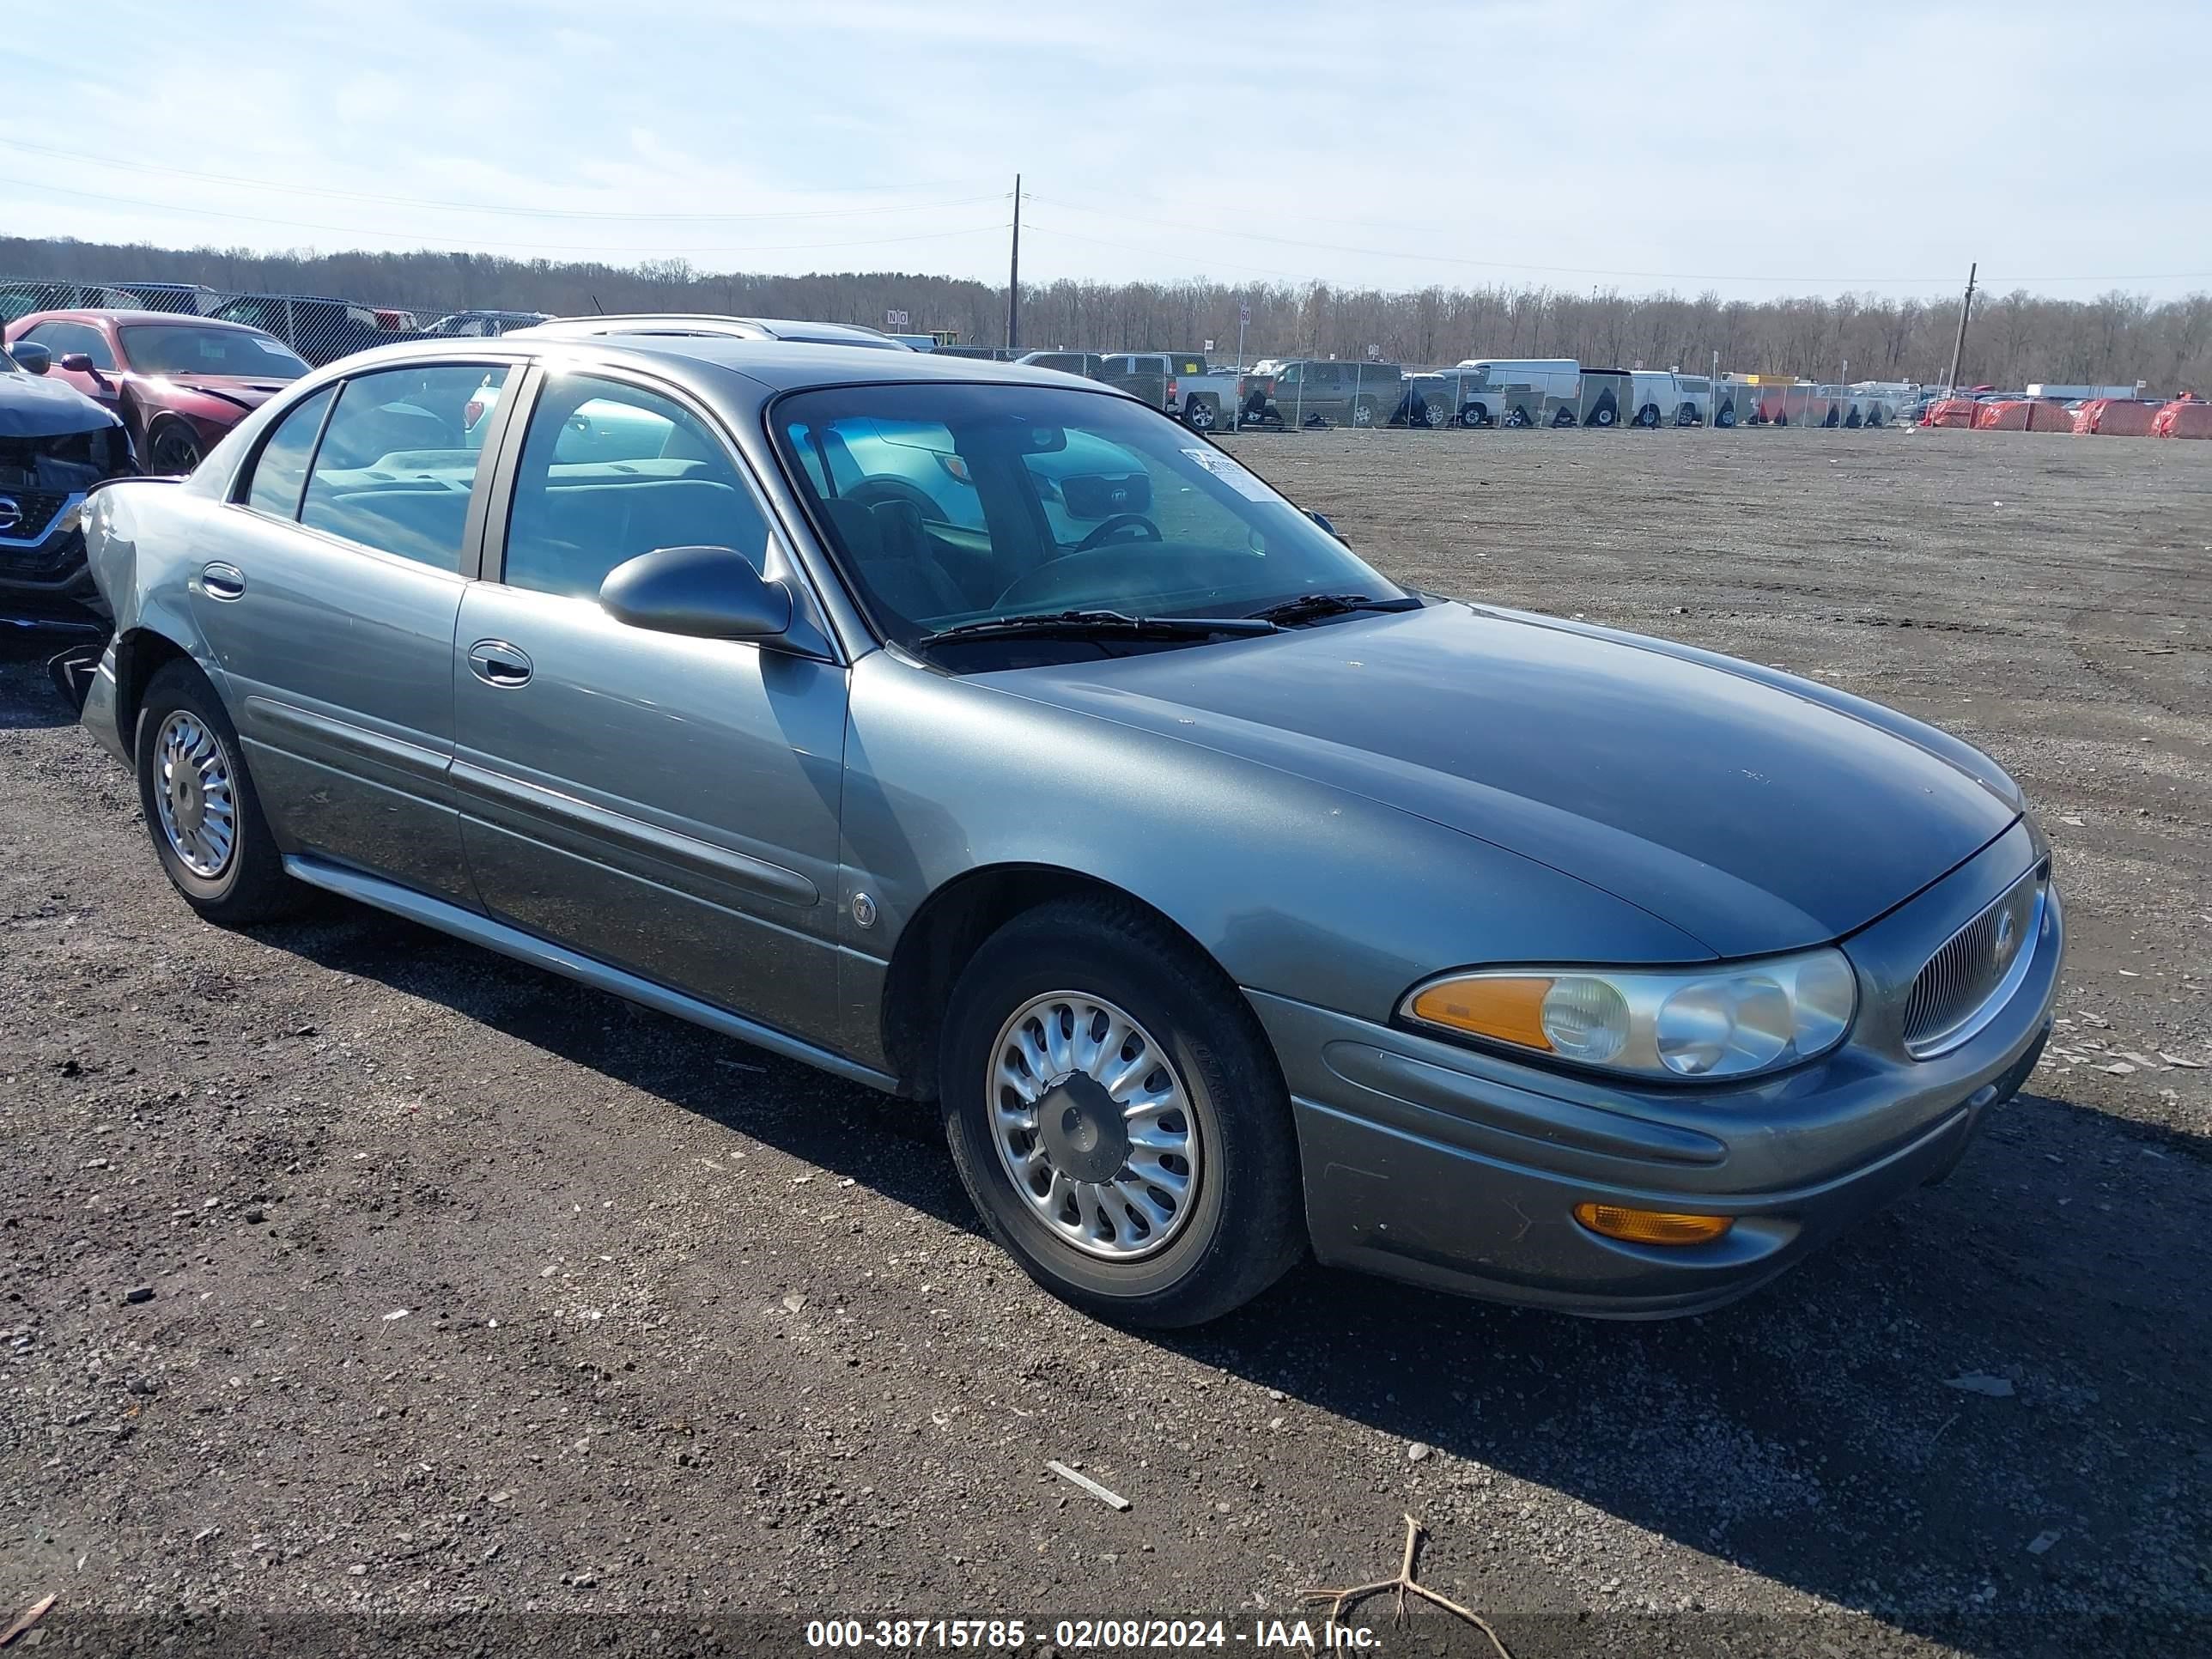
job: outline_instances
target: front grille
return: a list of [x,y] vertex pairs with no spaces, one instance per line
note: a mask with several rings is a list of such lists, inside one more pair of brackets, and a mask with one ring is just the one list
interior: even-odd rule
[[2047,869],[2039,866],[1965,925],[1936,951],[1914,980],[1903,1017],[1905,1048],[1917,1058],[1928,1059],[1966,1042],[2002,1007],[2026,974],[2041,922]]
[[[70,498],[65,492],[0,489],[0,540],[34,542],[40,538]],[[5,510],[12,502],[14,512]]]

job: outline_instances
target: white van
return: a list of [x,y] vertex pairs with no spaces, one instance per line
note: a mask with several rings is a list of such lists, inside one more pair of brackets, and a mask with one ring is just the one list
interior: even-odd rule
[[1469,358],[1445,374],[1456,382],[1461,423],[1470,426],[1492,423],[1513,428],[1548,422],[1556,410],[1579,406],[1583,368],[1577,359],[1493,359]]
[[1711,393],[1710,377],[1685,375],[1671,371],[1638,371],[1632,372],[1632,423],[1646,428],[1669,425],[1685,427],[1703,424],[1711,417]]

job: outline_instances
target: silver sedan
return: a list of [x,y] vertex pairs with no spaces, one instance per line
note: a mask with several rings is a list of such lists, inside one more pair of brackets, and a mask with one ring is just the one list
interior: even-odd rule
[[1507,1300],[1617,1316],[1694,1312],[1753,1290],[1837,1231],[1947,1170],[2030,1071],[2049,1030],[2063,933],[2047,849],[2010,778],[1942,732],[1819,684],[1668,642],[1401,588],[1228,453],[1125,395],[1049,371],[775,340],[547,335],[390,347],[317,372],[248,416],[187,481],[125,481],[92,496],[87,532],[94,574],[117,619],[83,720],[137,774],[155,854],[187,903],[226,926],[274,919],[315,888],[348,896],[939,1110],[961,1177],[993,1233],[1043,1285],[1106,1318],[1163,1326],[1207,1320],[1257,1295],[1302,1255]]

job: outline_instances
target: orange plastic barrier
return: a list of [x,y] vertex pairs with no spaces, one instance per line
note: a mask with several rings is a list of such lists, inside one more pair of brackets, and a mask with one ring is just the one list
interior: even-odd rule
[[1971,428],[1975,425],[1980,406],[1971,399],[1950,398],[1938,401],[1930,405],[1923,418],[1921,424],[1929,427]]
[[2201,399],[2181,399],[2168,403],[2154,415],[2150,428],[2151,435],[2172,438],[2212,439],[2212,403]]
[[2084,404],[2074,415],[2073,431],[2078,434],[2142,436],[2150,434],[2154,411],[2149,404],[2130,400],[2111,399],[2093,399]]

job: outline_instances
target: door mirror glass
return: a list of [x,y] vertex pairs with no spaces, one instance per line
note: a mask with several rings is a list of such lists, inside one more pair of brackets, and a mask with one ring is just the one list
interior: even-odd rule
[[612,617],[635,628],[702,638],[757,639],[782,635],[793,625],[793,608],[790,590],[781,581],[764,579],[745,556],[726,546],[662,547],[629,560],[611,570],[599,588],[599,603]]
[[9,355],[19,367],[29,374],[46,375],[52,364],[52,355],[48,348],[42,344],[26,340],[20,341],[7,348]]

